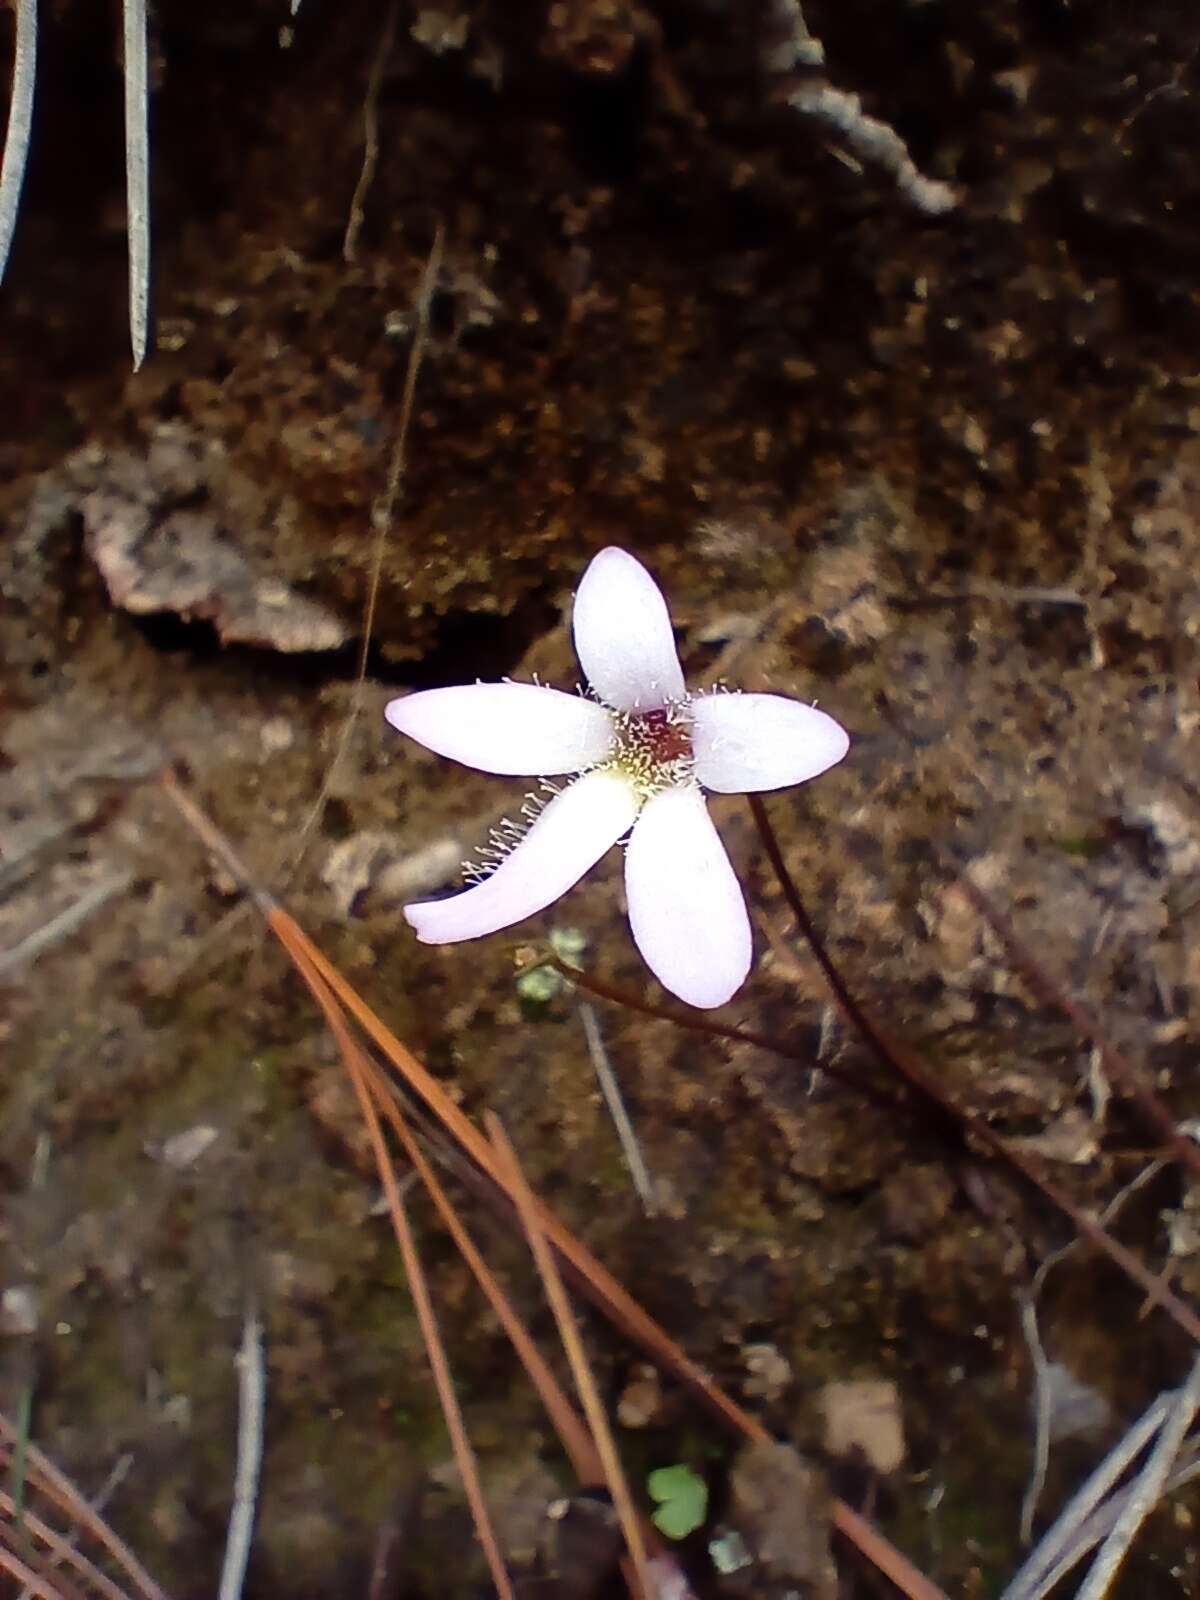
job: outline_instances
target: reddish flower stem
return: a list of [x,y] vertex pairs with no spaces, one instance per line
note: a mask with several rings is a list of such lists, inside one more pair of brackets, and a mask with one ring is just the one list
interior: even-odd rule
[[1200,1318],[1136,1257],[1044,1175],[1037,1162],[1005,1141],[982,1117],[968,1109],[958,1107],[915,1061],[907,1049],[883,1034],[853,996],[806,911],[760,797],[751,793],[747,798],[765,850],[800,929],[827,978],[834,995],[877,1059],[938,1108],[939,1120],[949,1120],[1025,1178],[1055,1208],[1070,1219],[1075,1229],[1102,1251],[1177,1322],[1192,1338],[1200,1341]]
[[1136,1107],[1150,1136],[1162,1140],[1170,1155],[1200,1178],[1200,1146],[1181,1132],[1164,1104],[1147,1086],[1132,1063],[1107,1040],[1097,1019],[1079,1002],[1072,998],[1055,980],[1018,935],[1012,923],[964,872],[957,880],[965,895],[998,937],[1012,963],[1038,999],[1063,1013],[1082,1040],[1092,1043],[1107,1074]]

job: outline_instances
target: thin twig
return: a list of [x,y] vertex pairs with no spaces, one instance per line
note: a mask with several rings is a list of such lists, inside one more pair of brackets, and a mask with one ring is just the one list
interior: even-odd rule
[[591,1060],[603,1099],[611,1117],[633,1184],[647,1216],[656,1216],[657,1208],[653,1186],[636,1134],[624,1103],[620,1088],[608,1057],[594,1009],[588,1001],[579,999],[578,1008]]
[[[401,1139],[408,1157],[443,1219],[457,1247],[483,1291],[536,1390],[582,1487],[605,1482],[603,1462],[587,1427],[569,1401],[509,1300],[479,1253],[432,1170],[399,1108],[395,1089],[368,1060],[364,1066],[379,1107]],[[651,1558],[650,1563],[673,1563],[673,1558],[664,1550],[654,1528],[643,1519],[642,1536]],[[679,1590],[679,1600],[691,1600],[689,1591]],[[345,1055],[343,1040],[338,1039]]]
[[1103,1600],[1141,1525],[1162,1496],[1165,1483],[1200,1404],[1200,1359],[1198,1355],[1185,1383],[1178,1390],[1163,1422],[1159,1436],[1117,1522],[1110,1532],[1077,1596],[1077,1600]]
[[37,0],[15,0],[16,28],[12,90],[3,158],[0,168],[0,283],[4,277],[15,229],[29,153],[37,62]]
[[[429,254],[419,287],[416,303],[417,320],[405,376],[398,425],[391,456],[384,494],[373,510],[372,521],[379,535],[372,571],[372,582],[364,632],[369,636],[384,555],[386,537],[391,529],[407,469],[407,444],[419,372],[430,338],[432,305],[441,272],[444,250],[444,229],[440,220],[435,227]],[[365,671],[366,646],[364,642],[363,666]]]
[[262,1324],[256,1307],[252,1301],[245,1313],[241,1344],[235,1360],[238,1377],[238,1428],[236,1465],[232,1505],[219,1588],[219,1600],[238,1600],[242,1592],[252,1541],[262,1457],[266,1381]]
[[398,1237],[413,1297],[460,1475],[492,1580],[500,1600],[514,1600],[514,1594],[487,1510],[477,1465],[453,1387],[453,1381],[434,1314],[432,1301],[416,1249],[415,1241],[400,1190],[393,1177],[385,1181],[393,1222],[399,1226]]
[[69,936],[131,882],[131,874],[126,871],[114,871],[105,876],[86,891],[73,903],[10,949],[0,952],[0,978],[38,957],[48,949]]
[[[477,1166],[507,1195],[509,1189],[489,1143],[449,1096],[444,1088],[390,1031],[288,913],[277,907],[268,917],[269,926],[295,959],[297,953],[306,957],[349,1012],[402,1075],[411,1091],[424,1103]],[[687,1357],[619,1283],[553,1214],[543,1207],[542,1224],[555,1246],[588,1282],[590,1291],[629,1337],[652,1349],[722,1418],[749,1437],[768,1440],[766,1429],[717,1388],[705,1371]]]
[[134,372],[140,368],[147,353],[150,287],[150,223],[147,32],[145,0],[123,0],[123,44],[129,279],[129,320]]
[[316,798],[298,832],[297,842],[287,868],[285,882],[295,872],[326,804],[361,712],[379,591],[388,541],[407,468],[407,441],[413,411],[418,377],[429,341],[432,303],[441,269],[445,233],[438,222],[416,298],[416,324],[410,349],[396,432],[389,463],[385,488],[372,512],[375,539],[364,610],[358,663],[350,701],[332,756]]
[[1051,1438],[1052,1400],[1051,1368],[1041,1341],[1035,1299],[1031,1292],[1020,1294],[1020,1310],[1021,1326],[1033,1365],[1035,1430],[1033,1467],[1022,1503],[1019,1531],[1021,1545],[1028,1546],[1032,1539],[1033,1523],[1048,1471]]
[[1200,1317],[1129,1251],[1045,1175],[1038,1162],[997,1134],[985,1119],[969,1109],[956,1106],[907,1051],[882,1033],[849,990],[806,911],[760,797],[751,793],[747,798],[767,854],[798,925],[822,969],[839,1004],[882,1065],[889,1068],[925,1098],[945,1130],[964,1131],[1024,1177],[1047,1201],[1070,1220],[1076,1229],[1107,1256],[1196,1341],[1200,1342]]
[[456,1245],[484,1293],[538,1393],[582,1485],[602,1482],[602,1464],[584,1422],[579,1418],[494,1275],[490,1271],[446,1195],[393,1099],[383,1096],[376,1085],[376,1102],[404,1143],[406,1156],[410,1159]]
[[[641,1014],[667,1022],[684,1031],[698,1033],[713,1038],[748,1044],[815,1071],[817,1067],[811,1050],[792,1047],[774,1036],[732,1025],[718,1023],[704,1014],[683,1012],[645,1000],[639,995],[596,978],[549,952],[543,959],[543,964],[550,966],[573,984],[600,998]],[[841,1065],[821,1061],[819,1071],[851,1088],[885,1112],[915,1115],[923,1106],[870,1082],[854,1071]]]
[[1035,995],[1044,1003],[1052,1005],[1068,1019],[1079,1036],[1095,1048],[1107,1074],[1136,1105],[1153,1136],[1162,1140],[1176,1160],[1188,1167],[1194,1176],[1200,1177],[1200,1145],[1181,1132],[1166,1107],[1142,1079],[1133,1064],[1107,1040],[1097,1019],[1079,1002],[1066,993],[1017,933],[1012,923],[965,872],[957,880],[969,901],[999,939],[1012,963],[1023,976]]
[[343,245],[343,259],[348,264],[356,261],[358,236],[365,218],[364,203],[373,181],[379,155],[378,108],[385,67],[393,47],[397,14],[397,0],[389,0],[377,48],[372,60],[363,107],[364,152],[362,165],[352,199]]
[[[1047,1278],[1054,1269],[1078,1250],[1083,1241],[1079,1235],[1044,1259],[1033,1276],[1028,1292],[1021,1296],[1021,1319],[1034,1370],[1035,1422],[1034,1467],[1023,1498],[1020,1522],[1021,1544],[1028,1545],[1032,1539],[1033,1525],[1048,1469],[1051,1419],[1049,1367],[1040,1338],[1037,1315],[1037,1304]],[[1100,1226],[1107,1229],[1130,1198],[1163,1170],[1164,1162],[1156,1160],[1144,1168],[1109,1201],[1097,1219]]]
[[784,859],[781,848],[761,797],[751,792],[746,797],[767,856],[797,925],[811,950],[843,1012],[885,1070],[898,1075],[926,1101],[936,1117],[957,1133],[958,1112],[918,1073],[913,1073],[906,1058],[898,1055],[892,1042],[885,1039],[850,990],[811,920]]
[[508,1170],[509,1186],[555,1321],[589,1428],[604,1467],[605,1479],[615,1507],[642,1600],[654,1600],[647,1568],[647,1557],[638,1516],[603,1405],[556,1262],[543,1231],[539,1211],[518,1158],[497,1116],[488,1112],[485,1120],[493,1145]]

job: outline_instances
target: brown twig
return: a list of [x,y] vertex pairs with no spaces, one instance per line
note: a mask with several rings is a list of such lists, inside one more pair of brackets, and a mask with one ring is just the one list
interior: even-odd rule
[[416,324],[409,352],[397,426],[390,457],[384,491],[372,511],[372,524],[375,536],[366,595],[358,660],[349,709],[342,723],[332,757],[315,800],[298,831],[298,838],[286,871],[289,879],[299,865],[313,830],[324,809],[362,708],[371,642],[388,541],[407,468],[407,443],[415,401],[416,387],[430,337],[432,303],[442,265],[445,231],[438,221],[416,297]]
[[227,870],[239,886],[253,901],[263,915],[268,915],[276,903],[273,897],[259,886],[248,868],[226,837],[180,782],[177,772],[168,766],[158,776],[164,792],[208,850]]
[[376,1085],[376,1101],[404,1144],[405,1152],[434,1203],[460,1254],[469,1266],[535,1388],[582,1486],[603,1481],[603,1466],[590,1435],[494,1275],[487,1266],[436,1177],[395,1102]]
[[363,161],[352,199],[343,245],[343,259],[348,265],[356,261],[358,236],[365,219],[365,201],[373,182],[379,155],[379,101],[385,68],[393,47],[397,14],[397,0],[389,0],[380,36],[371,62],[363,106]]
[[[682,1030],[732,1042],[745,1043],[814,1070],[818,1068],[811,1051],[794,1048],[774,1036],[728,1024],[721,1024],[701,1015],[655,1004],[581,970],[554,954],[547,954],[542,964],[551,966],[572,983],[598,997],[644,1015],[668,1022]],[[846,1085],[885,1112],[914,1114],[917,1109],[911,1102],[871,1082],[852,1070],[835,1063],[819,1062],[819,1069],[822,1074]]]
[[[127,1452],[118,1458],[92,1503],[95,1512],[100,1515],[108,1501],[127,1475],[133,1459]],[[49,1578],[55,1570],[66,1563],[66,1555],[55,1553],[47,1556],[44,1565],[44,1576]],[[77,1548],[81,1531],[76,1524],[64,1537],[63,1543],[73,1550]],[[23,1589],[19,1600],[29,1600]],[[120,1591],[124,1600],[129,1600],[126,1591]]]
[[903,1047],[883,1034],[851,993],[807,913],[788,868],[760,797],[752,794],[747,797],[765,849],[793,914],[842,1008],[878,1060],[924,1096],[946,1126],[956,1126],[1021,1174],[1032,1186],[1163,1309],[1194,1339],[1200,1341],[1200,1317],[1160,1282],[1138,1258],[1115,1239],[1050,1180],[1033,1158],[1008,1143],[978,1114],[955,1105]]
[[1063,1013],[1081,1039],[1094,1047],[1107,1074],[1136,1105],[1151,1136],[1162,1141],[1175,1159],[1188,1168],[1194,1176],[1200,1177],[1200,1145],[1181,1132],[1159,1097],[1145,1084],[1133,1063],[1108,1041],[1099,1022],[1082,1003],[1070,997],[1020,937],[1010,920],[964,871],[957,880],[963,892],[1000,941],[1014,967],[1020,972],[1037,999]]
[[[971,1125],[971,1114],[960,1110],[897,1042],[884,1035],[853,995],[809,916],[784,859],[779,843],[760,795],[748,794],[747,799],[766,853],[794,919],[822,971],[841,1010],[885,1071],[899,1078],[933,1118],[940,1134],[961,1145],[964,1122]],[[822,1071],[831,1072],[831,1068],[822,1062]]]

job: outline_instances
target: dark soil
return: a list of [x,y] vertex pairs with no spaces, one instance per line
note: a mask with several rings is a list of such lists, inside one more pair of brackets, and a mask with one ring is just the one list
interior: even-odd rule
[[[700,1364],[808,1456],[950,1594],[996,1594],[1020,1559],[1016,1526],[1032,1460],[1031,1367],[1018,1307],[1038,1262],[1071,1235],[992,1161],[869,1104],[819,1068],[872,1069],[794,931],[741,800],[713,808],[758,913],[758,963],[727,1017],[811,1053],[811,1068],[606,1007],[600,1020],[661,1204],[644,1217],[596,1090],[574,999],[520,996],[513,952],[557,926],[584,932],[589,970],[639,996],[653,991],[624,924],[616,856],[535,925],[467,947],[418,947],[399,913],[404,900],[446,885],[522,788],[441,763],[385,730],[381,706],[399,688],[512,675],[575,683],[563,609],[590,553],[615,541],[650,564],[673,602],[686,670],[820,701],[855,737],[842,768],[768,802],[792,872],[851,986],[960,1101],[1046,1158],[1055,1180],[1097,1210],[1159,1153],[1076,1036],[1026,989],[953,881],[968,866],[1062,983],[1087,1001],[1181,1120],[1200,1115],[1193,1021],[1200,993],[1200,377],[1200,16],[1187,4],[808,2],[827,69],[782,63],[781,3],[398,4],[378,93],[378,157],[351,263],[343,254],[384,7],[160,2],[152,24],[156,353],[129,375],[118,20],[108,6],[46,6],[32,163],[0,309],[0,566],[4,673],[0,750],[0,950],[11,950],[100,884],[108,897],[71,935],[3,971],[2,1287],[32,1291],[37,1326],[6,1339],[0,1402],[10,1416],[32,1395],[33,1438],[91,1494],[128,1451],[133,1456],[108,1516],[175,1595],[214,1593],[234,1474],[237,1348],[250,1295],[266,1322],[268,1438],[248,1595],[360,1595],[391,1528],[399,1550],[381,1595],[472,1595],[482,1580],[400,1264],[336,1052],[287,961],[164,802],[152,778],[172,758],[249,863],[469,1111],[498,1110],[544,1196]],[[1187,1359],[1186,1340],[1130,1286],[1080,1251],[1047,1280],[1041,1338],[1076,1402],[1042,1502],[1047,1514]],[[446,1240],[414,1205],[466,1416],[513,1564],[528,1564],[568,1473],[533,1394]],[[357,721],[315,814],[351,709],[367,585],[426,264],[439,226],[445,244]],[[732,1445],[670,1385],[644,1425],[619,1432],[633,1477],[684,1460],[711,1478],[715,1516],[728,1508]],[[957,204],[938,214],[788,96],[825,77],[901,134],[920,173],[953,186]],[[1142,1189],[1115,1227],[1187,1296],[1200,1290],[1196,1203],[1169,1168]],[[829,1455],[830,1385],[883,1379],[903,1413],[903,1461],[883,1473]],[[1200,1587],[1194,1487],[1149,1521],[1116,1594],[1167,1600]],[[549,1350],[553,1332],[520,1247],[481,1212],[478,1235]],[[612,1405],[639,1379],[639,1354],[588,1321],[599,1379]],[[689,1548],[698,1595],[746,1593],[715,1576],[701,1536]],[[877,1594],[847,1558],[841,1594]]]

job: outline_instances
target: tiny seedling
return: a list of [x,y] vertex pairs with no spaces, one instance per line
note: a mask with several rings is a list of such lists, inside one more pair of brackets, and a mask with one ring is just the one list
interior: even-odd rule
[[673,1540],[683,1540],[704,1523],[707,1512],[708,1490],[706,1482],[683,1463],[653,1470],[647,1478],[647,1488],[651,1498],[658,1503],[651,1519],[663,1536]]

